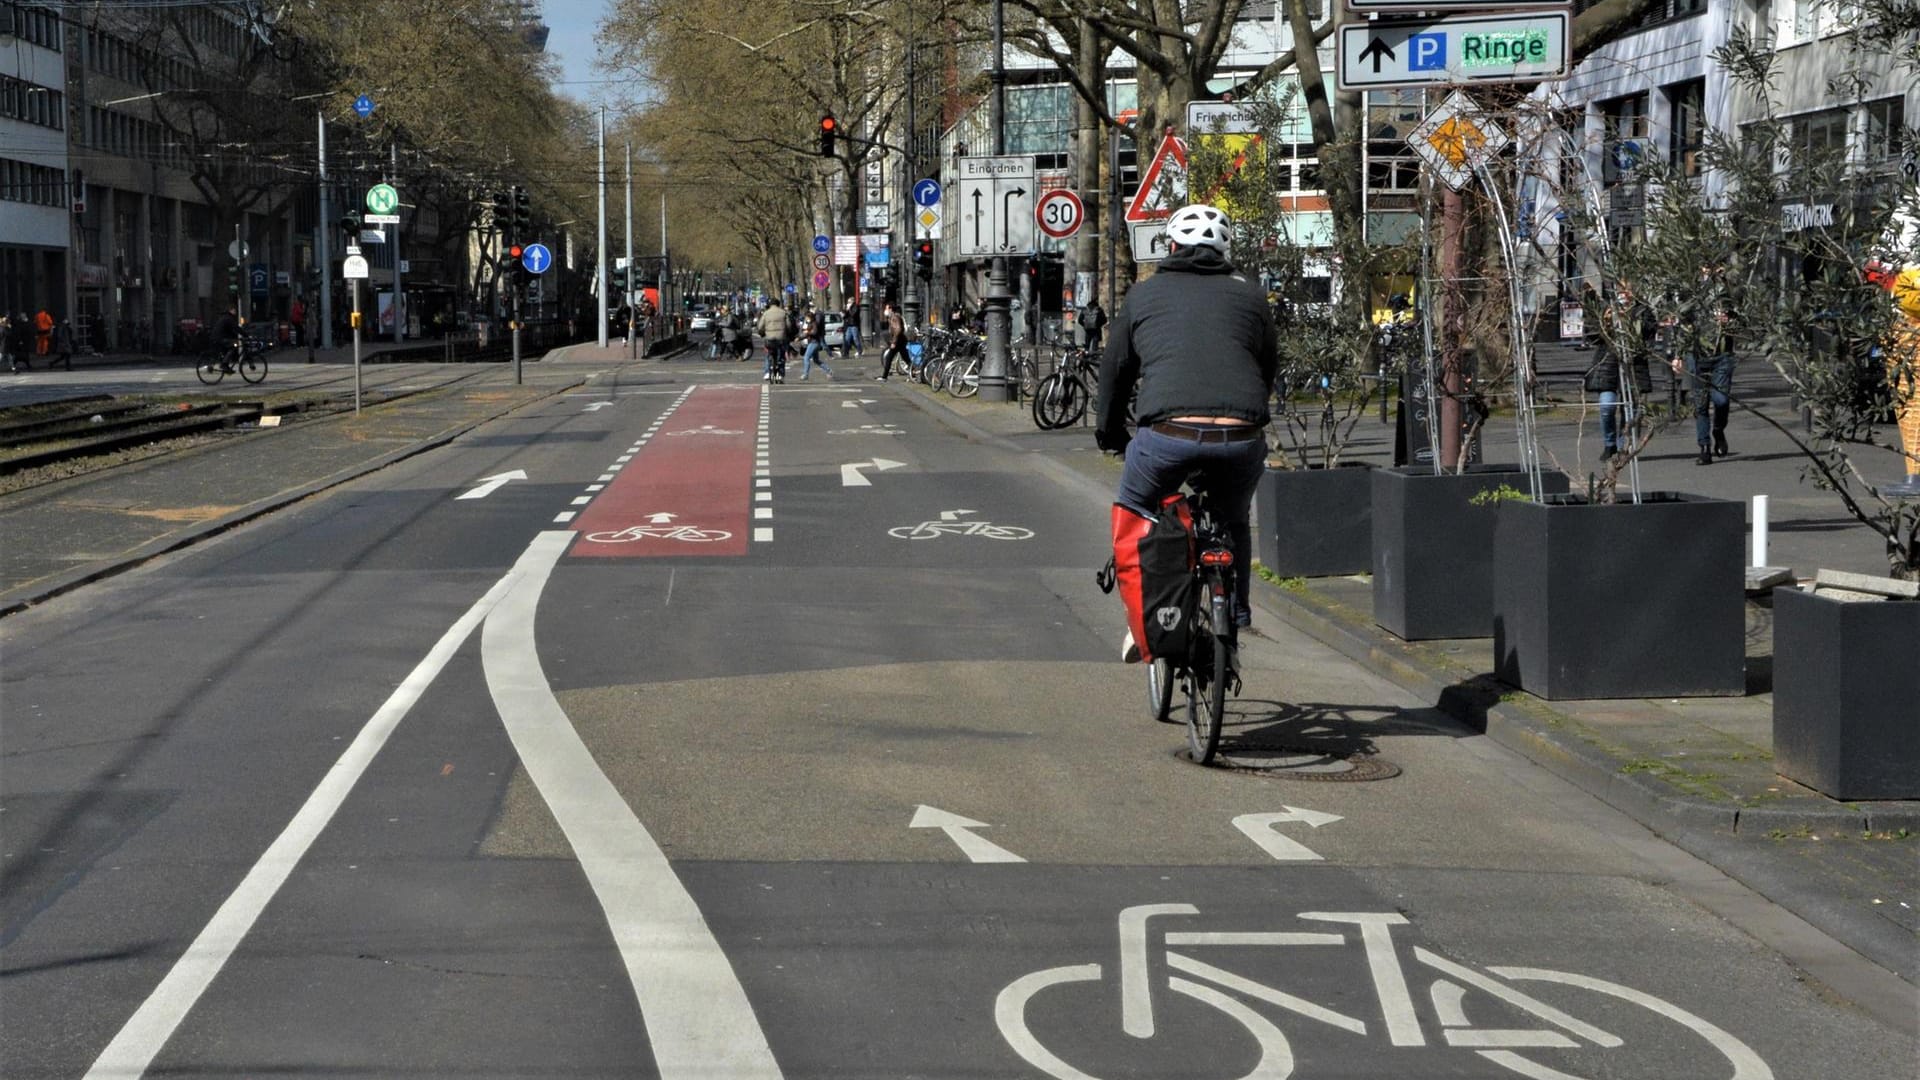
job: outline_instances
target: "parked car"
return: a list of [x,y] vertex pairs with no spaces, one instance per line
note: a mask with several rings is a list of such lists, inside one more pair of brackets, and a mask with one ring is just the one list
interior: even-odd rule
[[708,332],[712,329],[713,319],[711,311],[696,309],[691,316],[689,326],[689,332],[700,333]]
[[824,314],[825,332],[823,342],[824,346],[831,350],[843,349],[845,344],[844,331],[844,314],[837,311],[830,311]]

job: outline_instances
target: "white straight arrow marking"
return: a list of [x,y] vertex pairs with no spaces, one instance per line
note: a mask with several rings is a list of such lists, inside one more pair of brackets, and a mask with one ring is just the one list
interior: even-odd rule
[[459,500],[484,498],[511,480],[525,480],[529,478],[524,470],[515,470],[481,479],[478,486],[456,497]]
[[861,398],[857,399],[843,400],[841,408],[858,408],[866,404],[875,403],[876,399],[868,399]]
[[968,509],[954,509],[940,512],[940,518],[944,521],[952,521],[957,520],[959,516],[964,515],[977,513],[977,511]]
[[608,401],[598,401],[587,404],[584,408],[584,411],[597,411],[604,408],[611,407],[616,403]]
[[662,512],[647,515],[649,522],[653,524],[665,524],[669,523],[677,517],[677,514]]
[[860,470],[870,468],[880,471],[885,471],[905,467],[905,463],[885,459],[875,458],[869,461],[849,463],[841,466],[842,486],[871,486],[871,481]]
[[1339,816],[1307,809],[1288,806],[1283,812],[1239,815],[1232,820],[1232,824],[1252,840],[1277,861],[1320,861],[1322,856],[1289,837],[1274,830],[1274,826],[1285,823],[1305,823],[1315,828],[1344,819]]
[[983,823],[922,804],[918,806],[909,828],[938,828],[944,830],[972,863],[1023,863],[1024,859],[967,830],[992,827]]

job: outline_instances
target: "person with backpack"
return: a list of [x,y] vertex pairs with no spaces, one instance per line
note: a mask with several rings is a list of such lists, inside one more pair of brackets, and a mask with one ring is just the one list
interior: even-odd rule
[[817,366],[826,373],[828,379],[833,380],[833,373],[822,357],[826,333],[824,312],[816,306],[809,309],[805,317],[802,329],[803,352],[801,364],[802,370],[800,381],[808,381],[811,366]]
[[767,355],[763,370],[763,382],[784,383],[786,352],[789,321],[788,314],[775,298],[760,315],[758,323],[758,333],[764,339]]
[[[1124,455],[1125,465],[1115,498],[1116,539],[1122,510],[1151,519],[1191,475],[1207,492],[1215,514],[1229,535],[1233,561],[1232,617],[1235,629],[1251,625],[1251,501],[1265,467],[1269,393],[1277,370],[1277,333],[1263,290],[1227,260],[1232,226],[1219,209],[1197,203],[1179,209],[1166,222],[1169,254],[1152,276],[1131,288],[1114,323],[1100,367],[1095,440],[1101,450]],[[1141,654],[1130,630],[1122,658],[1135,663]],[[1135,431],[1127,430],[1128,407],[1138,384]]]
[[884,329],[887,345],[882,357],[883,369],[876,381],[888,381],[896,356],[901,360],[903,374],[911,370],[911,361],[907,351],[908,337],[903,317],[889,301],[883,308]]

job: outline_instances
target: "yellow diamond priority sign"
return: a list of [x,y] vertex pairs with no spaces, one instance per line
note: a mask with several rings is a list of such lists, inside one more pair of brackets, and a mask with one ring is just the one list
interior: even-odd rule
[[1463,93],[1455,91],[1417,127],[1408,139],[1411,148],[1449,188],[1458,191],[1470,181],[1475,170],[1501,151],[1510,141],[1509,137]]

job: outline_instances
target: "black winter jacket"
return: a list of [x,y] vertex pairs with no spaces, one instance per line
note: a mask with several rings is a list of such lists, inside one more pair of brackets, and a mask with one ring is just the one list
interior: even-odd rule
[[1633,373],[1635,394],[1650,394],[1652,387],[1650,360],[1657,343],[1658,323],[1652,311],[1644,305],[1635,304],[1623,309],[1621,305],[1614,304],[1597,313],[1596,320],[1602,324],[1597,332],[1589,335],[1595,358],[1584,379],[1584,387],[1590,392],[1619,392],[1621,388],[1620,361],[1625,357]]
[[1179,416],[1231,417],[1263,425],[1269,421],[1268,402],[1277,364],[1277,336],[1264,293],[1211,248],[1196,247],[1180,250],[1164,260],[1150,278],[1132,287],[1112,324],[1102,359],[1098,394],[1096,439],[1103,448],[1120,449],[1127,443],[1126,412],[1136,380],[1141,385],[1134,422],[1142,426]]

